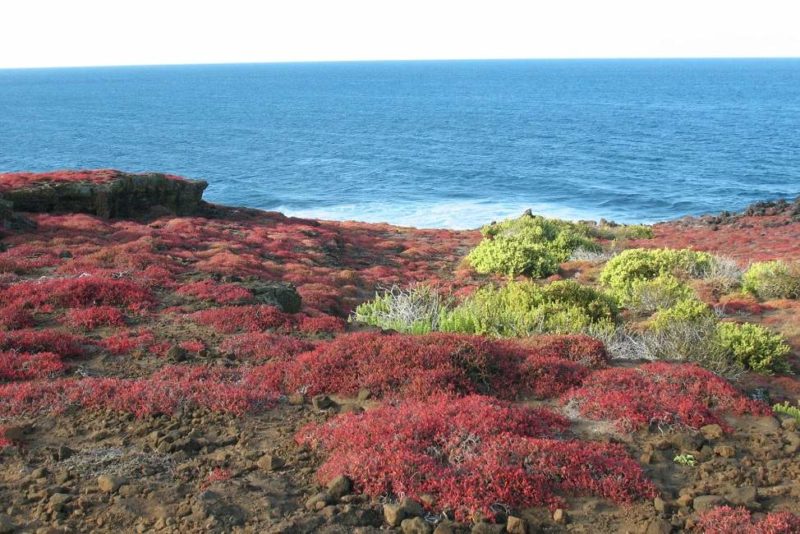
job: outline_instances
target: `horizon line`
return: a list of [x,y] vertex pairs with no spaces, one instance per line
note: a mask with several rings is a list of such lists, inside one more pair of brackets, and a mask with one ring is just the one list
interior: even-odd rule
[[664,61],[682,61],[693,60],[697,61],[730,60],[799,60],[800,56],[638,56],[598,57],[587,56],[583,57],[503,57],[481,58],[404,58],[382,59],[326,59],[253,61],[166,63],[136,63],[102,64],[54,65],[46,66],[14,66],[6,67],[0,66],[0,71],[19,70],[45,70],[68,69],[146,67],[230,66],[243,65],[331,64],[368,63],[474,62],[513,61]]

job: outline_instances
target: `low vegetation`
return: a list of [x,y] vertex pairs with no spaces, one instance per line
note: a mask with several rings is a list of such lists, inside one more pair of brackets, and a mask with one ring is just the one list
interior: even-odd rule
[[524,275],[536,278],[544,277],[556,272],[560,264],[568,259],[573,251],[577,249],[599,251],[600,247],[591,240],[585,227],[573,223],[531,215],[524,215],[517,219],[511,219],[483,227],[481,231],[485,239],[468,255],[467,260],[478,273],[493,273],[511,276]]
[[761,514],[754,515],[744,507],[719,506],[701,514],[698,524],[699,530],[705,534],[792,534],[800,531],[800,516],[787,512],[773,512],[765,515]]
[[648,281],[667,276],[682,278],[701,277],[708,273],[714,262],[713,256],[707,253],[684,249],[679,250],[667,249],[629,249],[623,251],[607,262],[600,276],[600,282],[617,298],[621,305],[625,306],[632,300],[634,286],[644,281]]
[[358,307],[353,318],[366,324],[409,333],[425,333],[435,331],[466,333],[504,337],[520,337],[544,333],[582,333],[590,327],[612,329],[618,312],[615,302],[601,292],[573,281],[557,281],[543,286],[528,281],[524,282],[510,282],[500,287],[489,285],[480,288],[457,305],[447,304],[451,299],[446,299],[427,286],[417,286],[404,291],[394,290],[377,295],[375,299]]
[[[528,216],[487,226],[482,233],[305,220],[252,210],[206,205],[194,216],[158,215],[139,220],[103,219],[84,214],[24,214],[34,226],[1,228],[0,267],[0,476],[14,484],[0,484],[1,523],[25,531],[35,510],[34,528],[82,531],[113,525],[123,530],[164,530],[150,508],[174,519],[173,531],[386,529],[379,503],[419,501],[404,530],[446,517],[462,521],[453,530],[467,532],[478,519],[501,522],[513,514],[527,519],[530,532],[558,530],[566,512],[569,529],[596,531],[680,529],[757,532],[797,532],[796,517],[776,510],[800,511],[789,489],[797,476],[794,420],[798,418],[796,364],[798,306],[791,292],[799,222],[749,218],[711,224],[695,220],[646,227],[567,222]],[[700,501],[677,505],[677,496],[746,494],[743,483],[758,487],[759,514],[724,507],[700,514]],[[646,502],[630,511],[613,506],[658,496],[673,510],[667,519]],[[110,493],[94,490],[102,473],[127,480]],[[317,487],[341,479],[356,496]],[[735,417],[775,413],[782,421]],[[745,276],[741,267],[750,257],[770,263],[752,265]],[[520,531],[509,523],[476,529]],[[0,181],[12,186],[29,178],[13,175]],[[673,458],[696,464],[693,468],[674,466]],[[135,496],[135,518],[124,504]]]
[[496,517],[499,502],[512,511],[534,506],[561,507],[567,495],[593,495],[621,503],[654,496],[657,490],[620,445],[583,442],[559,438],[570,424],[564,418],[546,410],[511,406],[486,397],[474,396],[457,399],[439,397],[378,407],[361,415],[341,415],[324,424],[307,426],[298,433],[297,440],[323,453],[327,459],[317,474],[324,484],[341,474],[350,477],[359,491],[371,496],[402,496],[435,503],[434,511],[443,511],[459,520],[470,520],[476,512],[490,519]]
[[763,299],[795,299],[800,298],[800,262],[770,261],[768,262],[757,262],[751,265],[744,274],[742,286],[744,290]]
[[724,379],[696,365],[657,362],[630,369],[611,368],[596,371],[584,381],[583,385],[569,393],[564,399],[583,416],[592,419],[613,421],[621,431],[629,431],[649,426],[673,426],[697,428],[710,424],[718,424],[724,428],[730,428],[722,417],[725,412],[736,414],[752,413],[764,415],[769,413],[769,407],[765,404],[750,400]]

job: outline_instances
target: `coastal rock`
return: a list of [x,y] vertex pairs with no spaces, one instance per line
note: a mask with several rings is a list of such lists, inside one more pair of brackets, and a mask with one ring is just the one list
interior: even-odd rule
[[190,180],[159,173],[131,174],[118,171],[98,171],[94,173],[55,173],[4,175],[0,176],[0,190],[5,200],[13,205],[13,210],[19,212],[62,213],[84,213],[108,219],[113,218],[139,217],[146,214],[156,207],[160,207],[176,215],[191,215],[197,212],[201,205],[202,195],[208,184],[204,181]]
[[257,281],[242,284],[253,293],[255,302],[259,304],[264,304],[276,306],[287,313],[296,313],[300,311],[302,300],[294,285],[286,282]]

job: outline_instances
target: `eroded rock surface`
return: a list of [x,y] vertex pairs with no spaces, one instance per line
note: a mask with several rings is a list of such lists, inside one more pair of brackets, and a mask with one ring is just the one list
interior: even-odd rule
[[96,174],[57,173],[49,174],[25,175],[27,182],[19,185],[21,174],[0,175],[0,194],[6,202],[10,202],[15,212],[62,213],[84,213],[107,218],[125,218],[145,215],[155,208],[160,207],[176,215],[191,215],[197,212],[201,205],[203,192],[208,185],[206,181],[184,179],[160,173],[132,174],[115,171],[104,171]]

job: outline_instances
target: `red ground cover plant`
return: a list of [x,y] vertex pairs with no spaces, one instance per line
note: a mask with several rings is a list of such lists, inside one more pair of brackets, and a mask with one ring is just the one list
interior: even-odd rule
[[329,342],[319,344],[314,351],[301,355],[287,372],[286,386],[288,391],[303,390],[310,394],[327,393],[354,395],[364,387],[376,396],[424,398],[437,393],[467,394],[480,393],[511,399],[526,396],[553,397],[578,384],[589,372],[586,367],[558,357],[544,356],[520,343],[493,340],[479,336],[452,334],[406,335],[366,332],[341,335]]
[[113,354],[119,355],[129,353],[135,350],[146,350],[156,343],[155,335],[150,331],[146,330],[144,331],[127,331],[119,332],[100,340],[99,345]]
[[728,506],[720,506],[702,513],[699,519],[696,530],[704,534],[800,534],[800,517],[789,512],[771,512],[759,519],[753,518],[748,510],[743,507],[732,508]]
[[231,355],[239,360],[253,362],[261,362],[269,360],[280,361],[287,361],[304,352],[314,349],[314,344],[307,341],[290,336],[266,333],[248,333],[227,337],[219,346],[219,351]]
[[116,327],[125,326],[125,315],[118,309],[111,306],[98,306],[96,307],[69,309],[65,315],[64,322],[71,327],[90,331],[105,326],[111,326]]
[[0,427],[0,448],[8,447],[12,445],[13,445],[12,441],[6,437],[6,428],[1,426]]
[[100,169],[96,170],[63,170],[41,173],[22,172],[12,173],[4,173],[0,174],[0,190],[8,190],[21,188],[42,183],[53,182],[88,182],[99,184],[110,182],[122,174],[120,171],[108,169]]
[[567,360],[582,364],[592,368],[600,368],[608,365],[610,358],[603,343],[597,339],[589,336],[578,334],[569,334],[567,335],[542,335],[534,336],[521,340],[521,344],[535,349],[540,356]]
[[270,406],[278,397],[275,391],[252,387],[243,374],[236,370],[179,365],[165,367],[148,378],[136,379],[92,378],[18,382],[0,385],[0,412],[10,416],[41,413],[59,413],[72,406],[92,410],[109,410],[132,413],[138,417],[160,414],[172,414],[180,407],[193,408],[203,408],[216,412],[242,414]]
[[148,309],[155,302],[152,294],[145,288],[131,281],[86,276],[77,278],[21,282],[7,287],[0,295],[0,302],[7,303],[22,304],[37,309],[45,308],[49,305],[62,308],[97,306],[125,306],[132,310]]
[[51,377],[62,372],[66,367],[59,356],[48,352],[31,354],[12,351],[0,352],[0,382],[5,381],[10,381],[27,380]]
[[0,327],[10,330],[28,328],[35,325],[35,319],[29,307],[24,304],[18,303],[14,303],[0,307]]
[[312,317],[308,316],[303,318],[298,325],[298,331],[307,334],[332,334],[344,332],[346,328],[346,324],[343,319],[334,316],[326,315]]
[[584,381],[583,385],[567,394],[563,401],[574,403],[582,415],[591,419],[614,421],[620,430],[629,431],[652,425],[676,425],[694,428],[716,423],[727,429],[729,425],[720,417],[724,411],[737,414],[750,413],[766,415],[771,411],[766,404],[750,400],[724,379],[694,364],[678,364],[655,362],[628,369],[615,368],[595,371]]
[[203,481],[201,485],[201,489],[205,489],[215,483],[222,482],[232,479],[233,474],[231,470],[217,467],[211,470],[208,474]]
[[244,306],[229,306],[202,310],[188,316],[190,319],[199,324],[212,327],[220,333],[229,334],[240,332],[258,332],[268,330],[283,330],[291,328],[294,319],[292,315],[284,313],[278,307],[267,305],[248,305]]
[[190,296],[202,300],[210,301],[222,304],[230,304],[244,302],[252,299],[252,293],[248,290],[240,285],[231,283],[221,284],[211,280],[204,280],[184,285],[176,290],[176,294]]
[[371,496],[406,496],[417,499],[426,494],[435,498],[436,513],[443,510],[460,520],[468,520],[476,510],[493,518],[493,505],[501,504],[515,510],[543,504],[552,508],[563,506],[565,495],[596,495],[622,503],[656,495],[655,486],[646,479],[639,465],[618,445],[566,440],[557,437],[568,428],[568,420],[547,410],[516,407],[491,398],[476,396],[453,398],[439,396],[423,401],[406,401],[396,405],[386,404],[361,414],[344,414],[319,425],[312,424],[299,431],[297,441],[323,453],[327,457],[317,474],[323,484],[339,475],[345,474],[354,481],[357,490]]
[[759,303],[757,299],[751,296],[737,295],[723,296],[719,302],[719,306],[724,314],[729,315],[760,315],[772,309],[769,305]]
[[719,253],[741,261],[744,267],[747,262],[774,259],[800,259],[800,242],[797,238],[800,233],[800,222],[792,222],[785,216],[748,216],[740,218],[733,223],[715,225],[700,223],[687,223],[680,221],[657,224],[653,226],[654,235],[652,239],[633,240],[627,243],[625,247],[666,248],[688,248]]
[[43,330],[26,329],[6,332],[0,332],[0,350],[12,350],[31,353],[42,352],[52,352],[66,358],[79,357],[85,355],[84,346],[91,343],[88,339],[70,334],[66,332],[51,329]]

